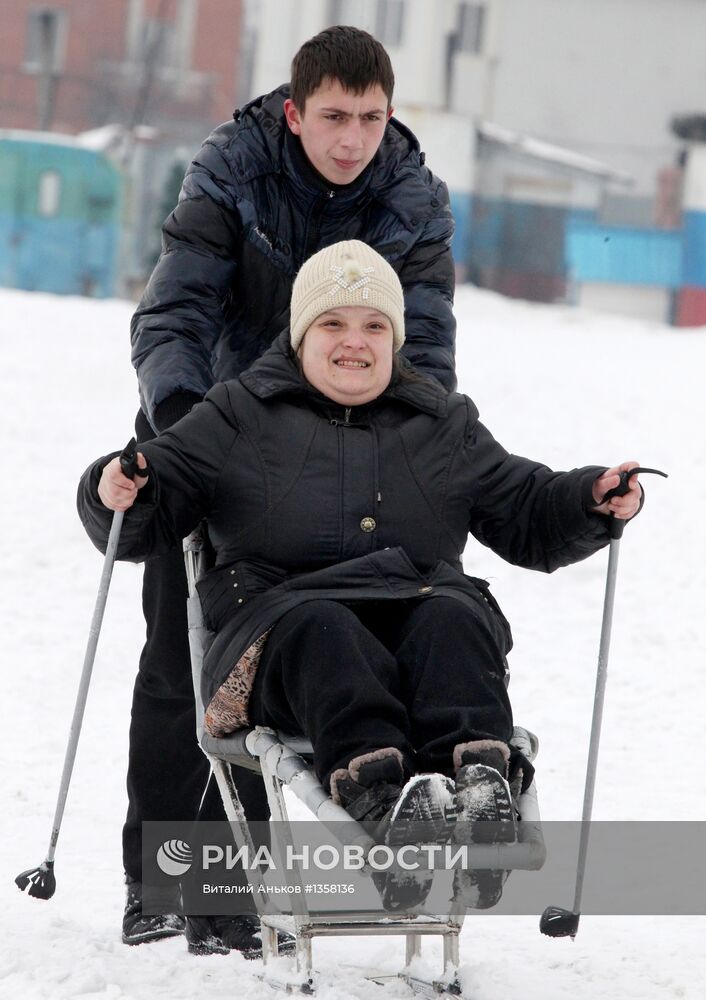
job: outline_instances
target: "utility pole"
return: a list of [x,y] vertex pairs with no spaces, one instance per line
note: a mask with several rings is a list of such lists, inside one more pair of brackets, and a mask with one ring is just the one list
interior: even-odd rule
[[38,12],[37,18],[39,41],[39,60],[40,70],[38,80],[38,128],[43,131],[48,131],[51,127],[54,115],[56,88],[58,77],[56,70],[57,31],[58,25],[55,13],[47,8]]
[[171,4],[171,0],[159,0],[154,33],[143,51],[142,60],[142,72],[140,84],[128,126],[131,131],[138,125],[147,123],[148,107],[155,78],[163,60],[163,45],[165,34],[167,9]]

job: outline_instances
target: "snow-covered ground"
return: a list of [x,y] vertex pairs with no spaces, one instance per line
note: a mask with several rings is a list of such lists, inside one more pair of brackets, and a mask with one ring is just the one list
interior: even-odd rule
[[[0,291],[4,551],[0,607],[3,623],[0,879],[0,999],[5,1000],[183,1000],[231,997],[248,1000],[272,995],[257,977],[258,965],[236,956],[193,959],[180,939],[129,949],[119,942],[123,897],[120,844],[130,694],[143,631],[139,598],[141,570],[124,564],[116,567],[57,858],[57,894],[47,903],[20,894],[12,882],[18,872],[41,862],[46,852],[64,751],[101,565],[75,515],[74,494],[79,473],[96,456],[126,443],[136,407],[136,385],[128,357],[129,304]],[[703,445],[706,422],[706,330],[679,330],[582,311],[514,302],[464,287],[457,294],[459,386],[475,398],[486,424],[506,447],[559,468],[632,459],[669,471],[670,480],[646,479],[647,505],[625,534],[622,547],[608,689],[594,816],[601,819],[703,819],[705,780],[700,755],[706,706],[702,626],[706,596],[706,450]],[[512,693],[517,720],[539,733],[538,785],[544,818],[574,819],[580,816],[606,563],[605,554],[549,577],[513,569],[473,542],[467,552],[467,570],[488,577],[515,630]],[[462,935],[462,977],[467,994],[478,1000],[698,998],[704,996],[706,918],[584,916],[576,942],[541,937],[535,917],[470,916]],[[405,954],[401,939],[356,938],[314,942],[321,1000],[409,996],[403,983],[375,987],[363,979],[363,969],[397,972]],[[440,952],[428,942],[423,963],[436,973]]]

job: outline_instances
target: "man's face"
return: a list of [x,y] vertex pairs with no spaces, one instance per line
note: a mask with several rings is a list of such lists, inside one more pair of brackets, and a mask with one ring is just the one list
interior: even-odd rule
[[344,89],[340,82],[328,79],[306,99],[304,111],[297,109],[291,100],[285,101],[284,108],[286,118],[291,131],[300,137],[304,151],[314,168],[331,183],[343,186],[355,180],[372,160],[382,140],[386,124],[393,111],[380,85],[375,85],[359,95]]

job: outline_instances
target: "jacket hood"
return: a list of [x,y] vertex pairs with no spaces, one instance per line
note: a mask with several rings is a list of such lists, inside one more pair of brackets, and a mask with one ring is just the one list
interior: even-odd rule
[[[419,170],[424,163],[424,155],[414,134],[394,117],[388,121],[381,145],[372,162],[368,184],[369,193],[402,221],[408,229],[413,229],[437,212],[440,202],[428,183],[429,171]],[[258,176],[287,170],[288,159],[286,138],[288,131],[283,108],[284,102],[289,96],[289,85],[285,84],[268,94],[257,98],[235,112],[233,122],[224,124],[219,130],[222,139],[227,137],[226,147],[235,173],[239,180],[247,182]],[[394,191],[404,183],[405,198],[395,197]]]
[[[252,366],[239,376],[239,381],[254,395],[261,399],[284,395],[300,395],[330,406],[340,406],[310,385],[300,372],[290,346],[289,329],[284,329],[272,345]],[[398,356],[401,365],[417,377],[409,381],[395,376],[380,398],[397,400],[405,403],[417,410],[441,418],[447,417],[448,408],[448,394],[435,380],[427,378],[413,368],[402,356]],[[358,412],[376,404],[377,399],[364,406],[353,408]]]

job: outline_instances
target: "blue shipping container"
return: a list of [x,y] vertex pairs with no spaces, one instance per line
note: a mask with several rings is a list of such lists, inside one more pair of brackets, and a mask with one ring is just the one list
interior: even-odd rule
[[123,181],[119,171],[102,153],[81,147],[75,139],[41,133],[0,132],[0,285],[26,290],[105,297],[115,294],[119,263],[119,247]]

